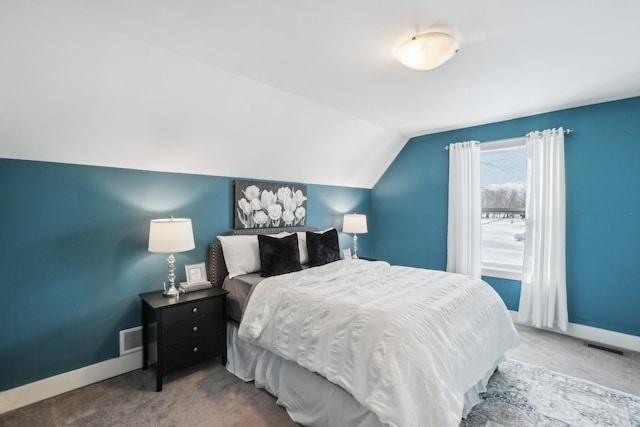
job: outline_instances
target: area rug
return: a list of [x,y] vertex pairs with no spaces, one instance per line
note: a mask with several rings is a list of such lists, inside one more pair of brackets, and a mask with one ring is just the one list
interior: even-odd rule
[[591,382],[574,378],[543,368],[511,360],[500,363],[499,370],[493,375],[488,384],[482,402],[475,406],[466,419],[462,420],[459,427],[536,426],[613,426],[617,427],[640,426],[640,397],[604,387]]

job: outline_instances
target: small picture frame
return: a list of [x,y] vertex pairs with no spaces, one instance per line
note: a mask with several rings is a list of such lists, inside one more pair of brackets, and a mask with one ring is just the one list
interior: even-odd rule
[[202,283],[207,282],[206,273],[205,263],[200,263],[198,264],[185,265],[186,275],[186,283],[189,284]]
[[351,250],[350,248],[346,248],[348,249],[343,249],[343,258],[346,260],[352,259]]

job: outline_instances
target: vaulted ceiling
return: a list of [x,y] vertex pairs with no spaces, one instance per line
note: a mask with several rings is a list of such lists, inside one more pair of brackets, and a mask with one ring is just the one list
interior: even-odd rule
[[[371,188],[405,144],[409,137],[594,103],[640,95],[640,57],[638,53],[640,1],[620,0],[608,3],[592,0],[518,2],[503,0],[464,3],[445,0],[363,0],[341,1],[277,0],[266,1],[154,0],[15,0],[0,2],[0,157]],[[417,33],[440,28],[453,33],[460,43],[460,51],[448,62],[432,71],[411,71],[400,64],[393,55],[400,44]]]

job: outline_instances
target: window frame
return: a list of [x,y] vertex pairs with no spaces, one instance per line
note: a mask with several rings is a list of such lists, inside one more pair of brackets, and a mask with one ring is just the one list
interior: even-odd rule
[[[492,277],[513,280],[521,281],[523,274],[523,266],[515,266],[512,264],[503,264],[499,263],[483,262],[481,253],[481,272],[482,276]],[[485,153],[498,153],[526,149],[526,137],[520,137],[480,143],[480,147],[481,155]]]

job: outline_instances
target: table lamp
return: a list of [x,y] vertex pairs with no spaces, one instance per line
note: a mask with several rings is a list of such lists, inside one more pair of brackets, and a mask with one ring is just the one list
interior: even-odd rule
[[175,285],[175,262],[174,253],[187,251],[195,248],[191,219],[177,218],[170,217],[170,218],[150,220],[150,225],[148,251],[155,253],[170,253],[167,259],[169,272],[168,277],[170,286],[164,290],[163,295],[169,297],[173,297],[178,295],[178,291]]
[[343,218],[343,224],[342,231],[346,233],[353,233],[353,238],[354,254],[353,258],[358,258],[357,253],[357,234],[362,234],[368,232],[367,228],[367,224],[366,215],[362,214],[357,214],[345,214]]

